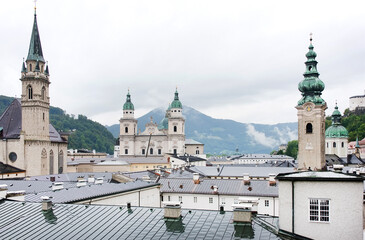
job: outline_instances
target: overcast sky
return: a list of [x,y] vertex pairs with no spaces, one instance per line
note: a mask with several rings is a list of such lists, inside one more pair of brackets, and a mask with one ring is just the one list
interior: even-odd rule
[[[151,0],[141,1],[39,0],[37,4],[37,16],[44,57],[49,63],[51,78],[50,92],[51,105],[62,108],[71,114],[83,114],[103,124],[116,124],[122,115],[122,107],[129,87],[138,117],[157,107],[167,108],[177,85],[182,103],[213,117],[228,119],[249,123],[270,123],[297,121],[295,105],[301,96],[296,86],[303,78],[305,57],[309,43],[309,33],[313,31],[313,44],[316,52],[320,77],[326,86],[323,96],[328,105],[327,115],[331,114],[336,100],[342,113],[348,106],[350,96],[364,94],[365,84],[365,1],[271,1],[226,1],[202,0],[161,1]],[[14,1],[2,1],[0,9],[0,94],[19,97],[21,93],[20,72],[23,57],[27,57],[33,21],[33,0],[18,0]]]

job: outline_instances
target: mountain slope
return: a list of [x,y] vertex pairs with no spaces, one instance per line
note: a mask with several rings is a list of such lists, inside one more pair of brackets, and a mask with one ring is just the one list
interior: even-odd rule
[[[69,141],[68,148],[80,149],[83,148],[90,149],[88,150],[94,149],[98,152],[106,152],[112,154],[114,150],[115,139],[111,133],[102,125],[87,118],[86,116],[80,115],[76,118],[65,113],[65,111],[59,108],[54,107],[50,106],[50,122],[58,131],[62,131],[67,132],[73,130],[72,134],[69,137]],[[9,97],[0,95],[0,115],[7,108],[14,98]]]
[[[216,119],[208,116],[188,106],[184,106],[183,113],[186,120],[185,127],[185,133],[187,138],[191,138],[205,144],[205,153],[225,153],[229,154],[234,152],[238,148],[239,152],[246,153],[268,153],[276,148],[281,144],[297,138],[297,123],[282,123],[273,125],[257,124],[249,124],[237,122],[232,120]],[[145,124],[150,121],[151,115],[154,122],[159,123],[163,118],[166,111],[162,108],[156,108],[138,119],[138,129],[144,130]],[[111,125],[106,128],[112,132],[114,137],[118,137],[119,133],[119,124]]]

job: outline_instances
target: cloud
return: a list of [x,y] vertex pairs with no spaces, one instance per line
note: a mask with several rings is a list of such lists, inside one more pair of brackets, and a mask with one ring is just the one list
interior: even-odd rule
[[273,138],[271,137],[267,137],[264,133],[256,131],[254,126],[252,124],[248,124],[247,127],[247,132],[246,132],[255,142],[265,146],[273,148],[274,147],[280,144],[279,143],[279,142]]

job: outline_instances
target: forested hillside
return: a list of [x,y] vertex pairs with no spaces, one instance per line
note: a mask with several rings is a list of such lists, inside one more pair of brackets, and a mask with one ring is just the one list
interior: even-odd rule
[[[76,117],[66,114],[64,110],[50,106],[50,122],[58,131],[71,132],[69,139],[69,143],[68,148],[79,149],[83,148],[91,150],[94,149],[98,152],[106,152],[112,155],[115,142],[113,135],[102,125],[89,119],[85,116],[79,115]],[[14,98],[4,96],[0,96],[0,113],[2,114],[5,109],[11,102]]]

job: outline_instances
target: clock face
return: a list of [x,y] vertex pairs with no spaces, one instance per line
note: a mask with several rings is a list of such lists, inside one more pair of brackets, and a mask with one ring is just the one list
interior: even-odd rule
[[312,108],[311,106],[307,106],[306,109],[307,112],[309,112],[313,109]]

